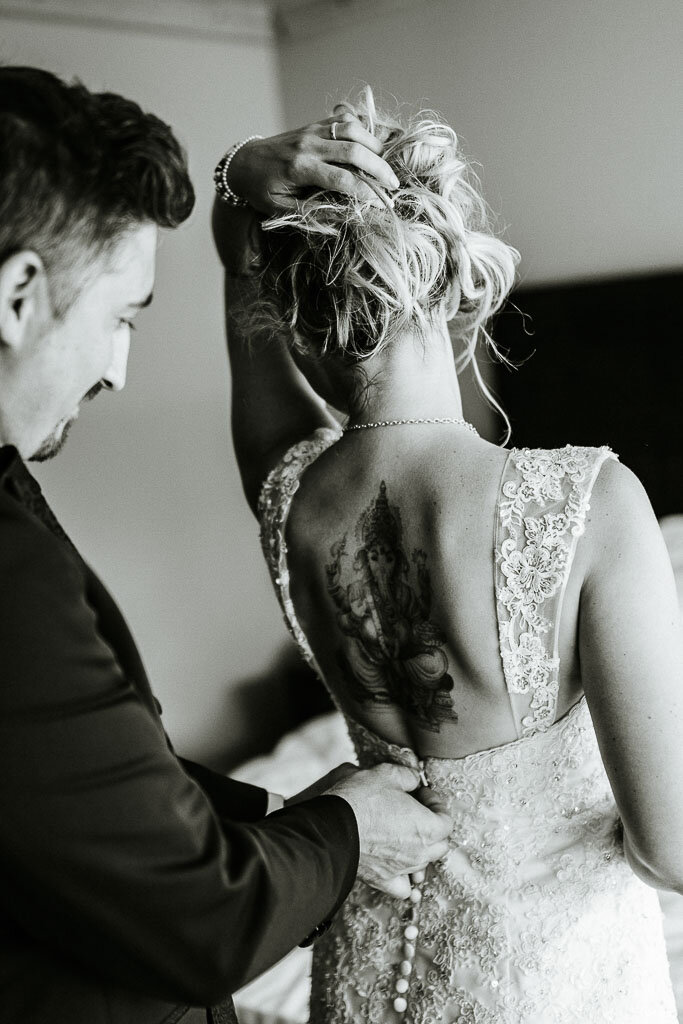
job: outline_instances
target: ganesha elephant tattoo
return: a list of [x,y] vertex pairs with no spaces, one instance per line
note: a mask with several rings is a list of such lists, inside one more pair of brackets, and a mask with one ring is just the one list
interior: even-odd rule
[[454,683],[448,672],[448,659],[443,649],[446,639],[441,629],[430,620],[431,590],[426,552],[418,548],[413,550],[410,563],[404,551],[399,507],[389,504],[386,486],[382,480],[377,496],[359,517],[355,531],[357,547],[353,556],[347,553],[348,534],[331,546],[331,561],[326,567],[328,592],[336,607],[336,620],[344,637],[336,658],[350,687],[350,695],[359,703],[400,706],[424,728],[438,732],[442,723],[458,721],[450,696]]

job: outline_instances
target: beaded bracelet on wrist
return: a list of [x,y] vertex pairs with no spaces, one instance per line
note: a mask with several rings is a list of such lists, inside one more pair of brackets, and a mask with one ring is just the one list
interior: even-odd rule
[[236,154],[243,146],[252,141],[263,138],[259,135],[251,135],[230,148],[221,159],[215,168],[213,178],[216,192],[220,199],[234,207],[247,206],[248,202],[233,191],[228,183],[228,170],[231,162]]

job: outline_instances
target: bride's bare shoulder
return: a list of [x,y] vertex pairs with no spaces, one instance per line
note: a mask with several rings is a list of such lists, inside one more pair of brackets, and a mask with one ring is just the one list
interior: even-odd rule
[[586,538],[592,554],[595,568],[612,567],[615,559],[621,558],[632,551],[639,550],[644,554],[654,542],[658,548],[661,544],[661,531],[645,488],[635,473],[616,459],[608,459],[601,467],[593,487],[586,522]]
[[632,524],[644,519],[648,520],[655,517],[650,501],[643,485],[635,473],[617,459],[607,459],[601,467],[592,490],[589,517],[595,529],[613,529],[618,521],[626,520]]

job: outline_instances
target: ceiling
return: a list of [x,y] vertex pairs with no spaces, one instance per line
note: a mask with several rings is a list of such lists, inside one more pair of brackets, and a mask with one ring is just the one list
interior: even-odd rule
[[115,5],[109,0],[0,0],[0,16],[36,20],[49,20],[85,24],[116,24],[139,30],[218,38],[244,38],[261,41],[283,38],[307,38],[347,26],[350,22],[388,15],[410,6],[429,3],[435,0],[116,0]]

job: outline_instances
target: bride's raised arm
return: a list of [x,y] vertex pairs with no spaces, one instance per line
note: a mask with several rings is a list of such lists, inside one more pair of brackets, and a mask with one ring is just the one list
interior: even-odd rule
[[[233,443],[245,495],[251,509],[255,512],[261,486],[268,473],[291,445],[321,426],[333,425],[334,421],[323,401],[313,390],[293,363],[285,338],[250,326],[248,312],[258,300],[258,279],[254,276],[238,276],[226,269],[224,285],[226,331],[231,374],[231,423]],[[256,215],[247,209],[225,210],[217,198],[213,221],[224,225],[225,233],[234,234],[238,221],[248,218],[255,222]]]
[[612,460],[605,464],[596,482],[591,501],[590,521],[584,540],[589,543],[590,559],[581,595],[579,640],[582,679],[604,763],[623,822],[625,852],[633,870],[645,881],[654,886],[683,892],[683,647],[683,632],[672,569],[659,526],[642,485],[628,469]]
[[234,205],[219,196],[215,200],[213,216],[214,241],[225,270],[225,313],[232,383],[232,427],[235,450],[245,494],[254,511],[263,479],[290,445],[322,426],[335,426],[324,402],[297,368],[291,354],[288,337],[269,327],[267,316],[259,317],[258,270],[259,266],[261,222],[266,217],[282,213],[296,205],[299,197],[312,188],[362,195],[368,190],[363,178],[387,190],[396,187],[395,175],[381,157],[382,145],[350,114],[342,112],[328,119],[269,139],[252,140],[238,149],[229,163],[227,179],[228,189],[249,205]]

